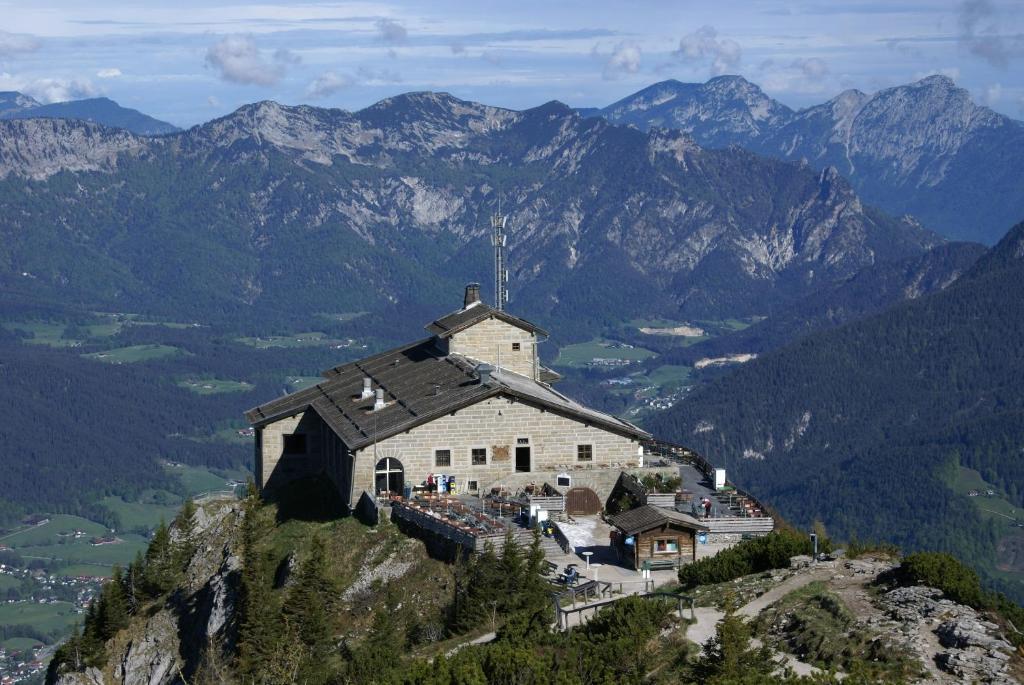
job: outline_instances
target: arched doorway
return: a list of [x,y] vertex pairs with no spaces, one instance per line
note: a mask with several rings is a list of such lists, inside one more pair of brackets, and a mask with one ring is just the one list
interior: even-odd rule
[[566,512],[571,515],[591,515],[600,513],[603,508],[600,499],[594,490],[584,487],[572,487],[566,494]]
[[379,494],[390,492],[396,494],[402,494],[404,485],[404,467],[398,459],[393,457],[384,457],[377,462],[375,469],[375,474],[376,492]]

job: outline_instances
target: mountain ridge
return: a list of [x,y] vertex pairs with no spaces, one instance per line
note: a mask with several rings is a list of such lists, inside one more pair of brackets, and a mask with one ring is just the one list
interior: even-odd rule
[[[846,176],[865,199],[896,215],[912,214],[950,238],[995,243],[1000,236],[996,227],[1013,225],[1024,213],[1024,123],[972,102],[970,94],[947,76],[935,75],[907,84],[884,89],[869,95],[850,89],[821,104],[794,111],[764,94],[757,86],[738,76],[717,77],[703,84],[685,84],[670,80],[655,84],[589,114],[645,129],[668,126],[689,132],[700,145],[715,147],[739,145],[762,154],[786,160],[805,160],[819,168],[833,166]],[[664,93],[657,105],[651,93]]]
[[88,121],[112,128],[123,129],[138,135],[161,135],[181,131],[178,127],[146,115],[137,110],[123,107],[116,102],[106,97],[99,97],[44,104],[39,103],[32,98],[16,91],[0,92],[0,119],[15,119],[48,118]]
[[[223,258],[207,276],[218,288],[192,283],[214,301],[284,305],[284,293],[300,286],[327,307],[327,296],[311,292],[337,280],[339,271],[364,272],[367,261],[383,264],[374,299],[438,297],[440,272],[459,280],[477,280],[491,269],[481,208],[494,203],[499,185],[514,223],[510,257],[521,305],[543,319],[603,309],[601,318],[625,316],[630,298],[642,296],[656,313],[761,313],[817,284],[849,276],[867,264],[918,254],[942,241],[912,221],[892,219],[863,204],[839,174],[766,159],[741,150],[705,150],[677,131],[643,132],[579,116],[558,102],[519,112],[463,101],[448,95],[424,93],[390,98],[358,112],[260,102],[186,131],[152,139],[72,121],[41,120],[0,121],[0,178],[6,178],[9,199],[26,212],[0,224],[0,233],[19,237],[7,250],[5,287],[18,287],[21,272],[34,274],[36,293],[79,293],[76,297],[137,299],[136,306],[168,305],[176,298],[191,309],[198,301],[171,272],[205,272],[211,253]],[[82,214],[73,222],[84,250],[111,268],[94,274],[67,255],[46,207],[24,199],[24,179],[45,183],[34,191],[75,202]],[[122,216],[105,216],[108,207],[80,203],[83,197],[122,196],[128,216],[147,214],[150,228],[138,233]],[[602,297],[593,292],[592,273],[618,274]],[[311,230],[327,236],[332,262],[306,237]],[[207,251],[166,252],[184,236]],[[216,231],[198,232],[180,224],[186,215],[203,227],[216,217]],[[285,272],[271,264],[281,259],[307,267]],[[61,172],[76,174],[78,186],[66,188]],[[401,282],[420,284],[410,289],[391,282],[401,272]],[[86,275],[94,283],[86,292],[78,284]],[[243,192],[250,199],[227,214]],[[152,263],[154,250],[164,258]]]

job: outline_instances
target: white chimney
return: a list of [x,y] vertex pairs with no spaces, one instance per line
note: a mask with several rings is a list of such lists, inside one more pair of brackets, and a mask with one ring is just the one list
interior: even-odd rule
[[373,396],[374,394],[372,387],[372,382],[370,377],[364,377],[363,382],[363,387],[360,399],[367,399]]
[[376,397],[373,409],[375,411],[385,408],[384,391],[382,388],[376,388]]

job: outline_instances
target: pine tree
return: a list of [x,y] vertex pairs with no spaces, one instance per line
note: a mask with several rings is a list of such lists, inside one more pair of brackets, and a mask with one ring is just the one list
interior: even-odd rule
[[172,588],[175,580],[174,558],[169,529],[163,521],[161,521],[146,551],[143,576],[145,591],[151,597],[158,597]]
[[129,619],[128,604],[124,592],[122,568],[114,565],[112,579],[104,585],[101,594],[96,618],[98,625],[98,633],[104,642],[110,639],[128,625]]
[[240,604],[241,612],[238,646],[238,667],[244,681],[249,683],[264,682],[268,671],[273,667],[283,637],[280,632],[281,614],[275,609],[271,593],[266,560],[258,548],[262,530],[258,520],[260,503],[255,496],[250,496],[245,505],[242,526],[242,548],[243,562]]
[[725,615],[716,627],[716,634],[705,644],[703,655],[695,665],[694,674],[700,682],[712,684],[742,682],[746,679],[762,676],[767,678],[775,668],[770,648],[763,646],[757,650],[750,647],[751,631],[749,626],[743,618],[735,613],[734,603],[729,599],[726,604]]
[[322,540],[316,535],[312,541],[311,554],[301,566],[295,581],[289,591],[282,608],[282,613],[286,621],[295,626],[306,657],[302,661],[300,671],[304,679],[314,683],[325,680],[330,669],[329,663],[335,633],[333,621],[337,588],[328,571]]

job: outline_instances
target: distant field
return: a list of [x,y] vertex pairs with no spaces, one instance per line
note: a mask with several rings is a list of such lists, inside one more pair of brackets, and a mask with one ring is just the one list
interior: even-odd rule
[[239,381],[218,379],[185,379],[178,381],[177,386],[185,388],[201,395],[205,395],[236,392],[246,392],[252,390],[254,386],[251,384],[243,381]]
[[105,535],[108,531],[104,526],[89,520],[80,517],[69,515],[55,515],[50,518],[50,522],[41,526],[35,526],[6,536],[2,539],[3,543],[20,552],[20,548],[30,546],[44,544],[56,544],[62,539],[66,539],[61,534],[71,533],[77,530],[84,531],[88,537]]
[[679,385],[684,383],[689,379],[692,372],[692,368],[688,366],[678,365],[664,365],[656,368],[644,377],[652,384],[663,387],[671,385]]
[[48,632],[55,629],[64,629],[81,620],[81,616],[74,612],[73,605],[66,602],[59,602],[52,604],[40,604],[26,601],[9,604],[0,604],[0,625],[30,625],[44,632]]
[[39,645],[44,644],[39,641],[31,638],[15,637],[0,642],[0,646],[2,646],[9,651],[18,652],[31,649]]
[[347,347],[350,341],[329,338],[324,332],[313,331],[281,336],[249,337],[235,338],[239,342],[259,349],[276,348],[296,348],[318,346]]
[[115,544],[95,545],[90,544],[87,539],[61,544],[51,544],[23,547],[16,550],[24,558],[54,559],[76,564],[96,564],[109,567],[115,564],[126,565],[134,559],[137,553],[146,549],[148,541],[145,537],[133,534],[118,533],[116,537],[123,541]]
[[21,581],[18,579],[5,574],[0,575],[0,591],[4,591],[8,589],[18,587],[21,585]]
[[65,324],[61,323],[37,321],[30,321],[26,322],[5,322],[1,324],[6,330],[31,334],[31,337],[24,340],[32,344],[41,344],[56,347],[70,347],[80,345],[81,340],[66,339],[62,337],[66,328]]
[[109,350],[102,352],[91,353],[82,355],[83,357],[114,364],[141,362],[186,353],[179,348],[167,345],[153,344],[136,345]]
[[178,476],[185,487],[189,495],[195,495],[213,491],[228,490],[227,480],[236,480],[244,483],[250,476],[249,472],[238,469],[215,473],[207,469],[183,465],[181,466],[164,466],[168,473]]
[[324,380],[324,378],[319,376],[287,376],[285,379],[285,386],[290,393],[310,387]]
[[107,497],[99,501],[105,506],[120,517],[123,529],[134,529],[142,527],[152,529],[159,525],[161,520],[169,523],[177,514],[181,504],[165,505],[126,502],[119,497]]
[[571,345],[561,349],[554,365],[573,367],[581,367],[595,359],[610,359],[634,361],[641,361],[655,356],[655,352],[639,347],[611,347],[622,344],[599,339],[588,342]]
[[350,313],[317,313],[317,316],[326,319],[343,323],[347,322],[364,315],[369,312],[352,312]]

